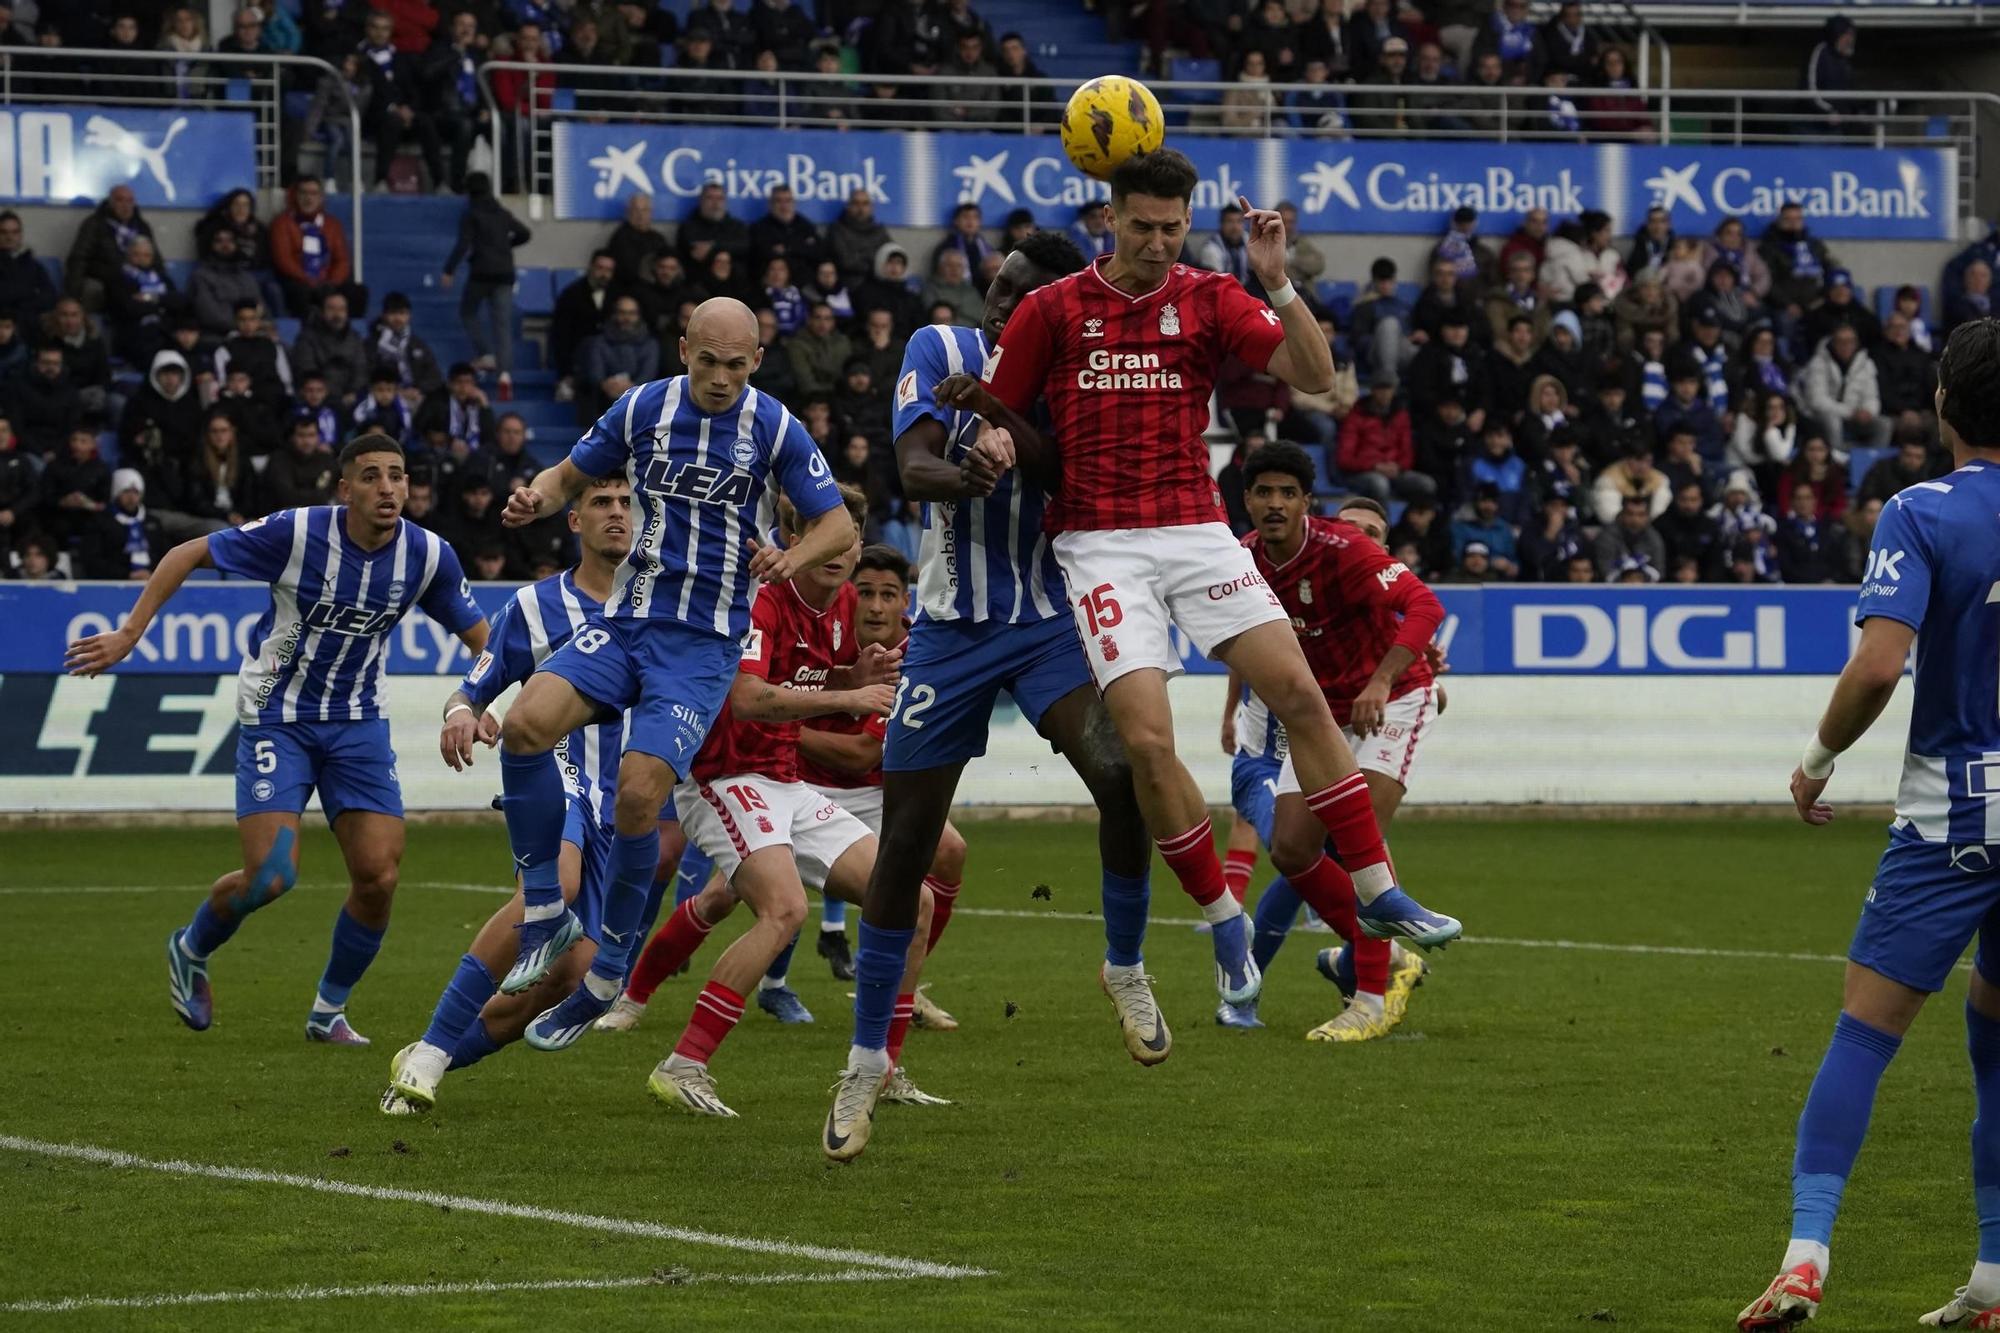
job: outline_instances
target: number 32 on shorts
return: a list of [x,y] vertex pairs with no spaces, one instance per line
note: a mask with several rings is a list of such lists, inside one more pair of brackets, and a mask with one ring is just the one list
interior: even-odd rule
[[913,685],[910,676],[901,677],[890,719],[912,729],[920,729],[924,724],[919,719],[920,715],[936,703],[937,693],[935,686],[926,683]]

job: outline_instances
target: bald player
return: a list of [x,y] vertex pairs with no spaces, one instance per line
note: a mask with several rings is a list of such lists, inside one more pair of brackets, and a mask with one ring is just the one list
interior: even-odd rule
[[[782,403],[747,384],[763,361],[755,317],[740,301],[716,297],[698,306],[678,347],[687,374],[632,387],[620,396],[561,462],[512,492],[502,521],[519,527],[569,505],[594,478],[622,473],[631,481],[635,536],[600,615],[544,661],[507,714],[501,731],[503,808],[525,902],[517,960],[499,988],[510,995],[534,985],[585,932],[579,917],[563,900],[558,869],[566,806],[555,743],[595,717],[626,714],[599,948],[578,989],[530,1023],[524,1039],[537,1049],[559,1050],[574,1042],[618,995],[659,853],[658,814],[675,783],[687,777],[737,674],[747,632],[752,581],[782,583],[847,551],[858,536],[818,447]],[[766,546],[757,535],[773,529],[780,489],[800,514],[801,537],[790,547]]]

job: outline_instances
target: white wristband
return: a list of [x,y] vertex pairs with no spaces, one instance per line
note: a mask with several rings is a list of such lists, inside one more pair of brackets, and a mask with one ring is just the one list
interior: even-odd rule
[[448,723],[458,712],[462,711],[470,713],[475,711],[469,703],[460,702],[447,709],[442,720]]
[[1832,774],[1839,753],[1823,745],[1816,731],[1811,737],[1800,762],[1800,769],[1807,778],[1814,780],[1823,780]]
[[1266,297],[1268,305],[1274,310],[1280,309],[1292,302],[1296,297],[1297,293],[1292,283],[1288,279],[1282,287],[1274,290],[1268,291]]

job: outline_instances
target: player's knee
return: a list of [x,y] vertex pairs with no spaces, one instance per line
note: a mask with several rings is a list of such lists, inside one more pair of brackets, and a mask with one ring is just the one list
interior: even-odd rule
[[803,926],[808,914],[808,907],[804,892],[786,892],[770,904],[766,917],[781,934],[788,938]]
[[956,883],[962,880],[968,851],[966,842],[956,829],[947,825],[940,837],[937,850],[933,860],[932,873],[948,883]]
[[656,827],[660,808],[666,795],[649,773],[634,774],[628,779],[626,772],[621,769],[614,813],[616,825],[621,833],[629,830],[639,832]]
[[555,736],[546,734],[548,729],[539,725],[531,710],[518,704],[510,710],[502,721],[500,741],[504,752],[517,755],[532,755],[546,752],[554,748]]
[[1296,830],[1288,831],[1274,830],[1270,853],[1272,864],[1280,874],[1288,876],[1302,873],[1316,862],[1323,849],[1324,832],[1315,826],[1315,831]]

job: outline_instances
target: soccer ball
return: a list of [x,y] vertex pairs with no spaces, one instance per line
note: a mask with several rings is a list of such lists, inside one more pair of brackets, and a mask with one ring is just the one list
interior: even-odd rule
[[1061,136],[1065,152],[1077,170],[1102,181],[1129,156],[1159,149],[1164,141],[1164,119],[1157,98],[1141,83],[1129,77],[1113,75],[1093,79],[1080,86],[1070,97],[1061,121]]

